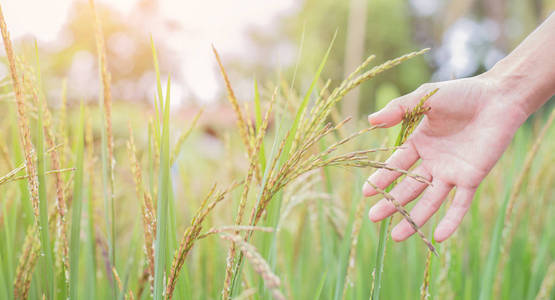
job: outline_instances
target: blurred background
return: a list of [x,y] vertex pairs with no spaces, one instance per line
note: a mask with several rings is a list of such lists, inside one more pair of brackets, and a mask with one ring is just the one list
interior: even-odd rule
[[[245,0],[236,1],[216,0],[201,1],[103,0],[97,4],[102,19],[107,43],[109,67],[111,71],[114,99],[150,105],[154,91],[154,77],[149,41],[151,34],[159,51],[163,78],[170,73],[172,77],[172,105],[186,116],[188,111],[202,105],[213,111],[214,121],[233,120],[225,106],[225,91],[210,48],[213,43],[221,54],[239,99],[252,100],[252,82],[254,78],[263,83],[291,82],[301,91],[305,90],[335,31],[339,33],[323,77],[338,80],[351,71],[370,54],[375,54],[379,62],[425,47],[433,49],[422,58],[412,60],[384,74],[348,96],[341,109],[345,115],[363,116],[401,94],[409,92],[425,82],[472,76],[488,69],[509,52],[555,9],[555,0],[350,0],[346,1],[318,0],[295,1],[291,0],[269,1]],[[55,106],[59,103],[63,80],[67,79],[69,101],[95,101],[100,91],[92,19],[87,1],[71,0],[40,1],[36,0],[7,0],[2,3],[9,27],[18,47],[24,51],[34,51],[34,40],[38,42],[41,62],[50,103]],[[1,64],[0,77],[7,75],[6,65]]]

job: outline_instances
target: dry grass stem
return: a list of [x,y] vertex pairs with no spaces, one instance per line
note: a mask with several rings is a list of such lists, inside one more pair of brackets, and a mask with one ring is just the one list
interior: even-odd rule
[[405,112],[403,117],[402,130],[403,134],[401,138],[401,145],[405,142],[416,127],[420,122],[427,111],[429,111],[430,107],[424,105],[427,100],[436,93],[439,89],[436,88],[422,97],[417,105],[410,111]]
[[218,64],[220,71],[225,82],[226,87],[228,94],[228,99],[232,107],[236,114],[237,120],[237,124],[241,138],[246,148],[249,157],[253,154],[253,150],[250,146],[247,123],[245,117],[242,112],[237,99],[231,86],[230,81],[221,61],[220,57],[217,51],[213,45],[212,49]]
[[11,41],[4,18],[1,6],[0,7],[0,30],[2,35],[10,72],[12,83],[15,93],[17,108],[17,114],[18,126],[21,143],[23,147],[26,168],[29,175],[28,185],[31,197],[31,200],[34,211],[36,224],[38,224],[39,208],[38,181],[35,156],[34,153],[34,147],[31,141],[31,137],[29,123],[26,116],[25,103],[25,98],[23,89],[16,66],[16,59]]
[[429,287],[430,283],[431,271],[431,260],[432,258],[431,253],[433,252],[428,252],[426,261],[424,277],[424,280],[422,285],[420,291],[421,300],[426,300],[430,298]]
[[23,246],[23,252],[20,258],[17,266],[15,279],[14,282],[14,299],[27,299],[32,277],[33,271],[39,255],[40,245],[38,237],[38,231],[35,224],[28,229]]
[[[235,183],[226,189],[220,192],[216,193],[216,185],[214,184],[201,203],[199,208],[192,219],[191,224],[185,231],[182,238],[179,248],[175,253],[170,273],[166,287],[166,295],[167,299],[172,299],[173,294],[179,273],[182,268],[186,258],[195,243],[199,238],[203,223],[206,217],[214,208],[218,203],[222,201],[231,190],[236,187]],[[209,205],[208,202],[211,199],[213,199]]]
[[6,144],[0,144],[0,153],[5,164],[9,170],[13,169],[14,168],[10,158],[9,152],[7,148]]
[[154,268],[155,258],[154,251],[155,245],[154,243],[156,235],[156,215],[151,194],[146,189],[143,184],[142,171],[137,155],[133,132],[130,123],[128,124],[129,134],[129,139],[127,143],[128,154],[130,158],[133,175],[133,179],[136,187],[136,191],[138,200],[141,201],[141,210],[143,222],[143,227],[145,236],[144,241],[144,249],[148,265],[147,269],[148,271],[148,277],[151,287],[153,290]]
[[[254,144],[254,154],[249,157],[250,161],[249,168],[243,189],[239,205],[239,207],[235,223],[237,225],[241,225],[246,205],[250,184],[257,169],[258,157],[263,140],[265,135],[269,120],[276,97],[277,90],[275,90],[269,107],[264,117],[261,127],[258,131]],[[226,261],[226,269],[224,281],[224,286],[222,292],[222,299],[228,299],[230,294],[231,282],[233,275],[233,270],[235,262],[236,250],[235,245],[233,242],[230,247]],[[237,230],[235,234],[239,233]]]
[[117,271],[114,266],[113,268],[112,266],[112,273],[116,281],[118,289],[121,291],[123,290],[123,286]]
[[202,239],[210,236],[214,234],[217,234],[225,232],[230,232],[251,231],[272,232],[274,231],[274,229],[270,227],[248,226],[249,225],[236,225],[232,226],[224,226],[210,229],[206,232],[202,234],[199,235],[197,239]]
[[[52,175],[52,174],[56,175],[60,175],[64,173],[71,172],[75,171],[77,169],[73,168],[67,168],[63,169],[59,169],[46,171],[44,174],[47,175]],[[29,177],[28,175],[23,175],[21,176],[13,177],[12,179],[8,181],[16,181],[26,179],[30,178]],[[0,185],[1,183],[5,183],[7,182],[2,182],[2,180],[0,177]],[[58,210],[58,215],[60,215],[59,211]],[[62,194],[63,192],[63,187],[62,189]]]
[[[18,178],[17,174],[22,171],[26,168],[26,163],[22,163],[22,164],[10,171],[5,175],[1,177],[0,178],[0,185],[13,181],[20,179],[25,179],[20,176]],[[62,145],[57,145],[47,150],[45,153],[49,153],[57,149]],[[71,171],[72,167],[68,169],[54,170],[60,172]],[[23,177],[28,178],[28,174],[27,174]],[[32,152],[33,156],[34,154],[34,149]],[[51,172],[53,171],[48,171]]]
[[265,287],[270,290],[273,298],[280,300],[286,299],[279,289],[281,282],[279,278],[272,272],[270,267],[266,261],[262,257],[253,246],[244,241],[242,237],[237,235],[222,234],[221,238],[232,242],[237,245],[240,250],[250,262],[255,270],[263,279]]
[[[498,270],[503,270],[508,260],[508,255],[502,255],[508,253],[516,231],[513,227],[512,217],[515,204],[516,203],[522,187],[526,179],[528,178],[532,164],[539,150],[541,143],[545,140],[545,136],[555,119],[555,109],[553,109],[550,114],[548,119],[542,128],[526,157],[521,171],[511,191],[506,210],[505,215],[503,232],[502,233],[502,242],[500,260],[498,267]],[[494,286],[494,291],[495,295],[499,295],[503,278],[503,272],[498,272],[497,275]]]
[[550,299],[550,294],[552,294],[553,289],[555,286],[555,262],[552,262],[549,266],[547,270],[546,275],[542,282],[540,286],[539,291],[535,299],[538,300],[546,300]]
[[427,245],[428,249],[432,252],[437,256],[439,256],[435,248],[429,240],[425,236],[422,232],[419,227],[414,221],[410,215],[398,201],[390,194],[381,189],[377,186],[368,180],[366,182],[368,183],[379,193],[392,204],[396,207],[395,208],[404,218],[420,237],[425,244]]

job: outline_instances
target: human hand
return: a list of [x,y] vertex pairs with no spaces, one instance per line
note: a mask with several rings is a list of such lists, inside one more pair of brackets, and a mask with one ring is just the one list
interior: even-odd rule
[[[386,127],[390,127],[400,122],[404,114],[418,104],[420,98],[434,89],[439,88],[438,92],[425,102],[430,109],[424,118],[400,149],[396,150],[386,162],[389,166],[407,170],[419,160],[422,162],[411,172],[422,176],[432,183],[431,186],[407,176],[393,188],[390,193],[401,205],[405,205],[423,193],[422,197],[413,208],[410,215],[417,225],[421,226],[437,211],[452,188],[456,187],[456,193],[452,203],[434,233],[435,240],[439,242],[446,240],[458,227],[469,208],[478,185],[490,171],[509,144],[519,126],[525,121],[529,114],[523,107],[511,101],[506,89],[485,74],[479,76],[430,84],[425,84],[413,92],[392,101],[381,110],[367,117],[372,125],[382,124]],[[382,199],[370,209],[369,217],[373,222],[377,222],[393,214],[397,210],[388,200]],[[380,169],[370,176],[368,180],[381,189],[385,189],[402,173]],[[391,232],[394,241],[403,241],[413,234],[414,230],[404,218]],[[363,189],[364,196],[368,197],[378,193],[370,184],[365,183]]]

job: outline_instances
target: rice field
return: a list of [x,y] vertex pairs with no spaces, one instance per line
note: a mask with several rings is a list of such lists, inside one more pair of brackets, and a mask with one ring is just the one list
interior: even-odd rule
[[[395,299],[555,299],[555,124],[555,111],[539,114],[527,122],[519,131],[507,152],[481,185],[469,213],[454,236],[441,244],[432,240],[432,230],[450,201],[415,236],[400,244],[389,239],[389,220],[374,225],[367,217],[368,208],[381,197],[390,198],[386,190],[376,197],[362,198],[361,188],[368,175],[379,168],[399,171],[418,180],[425,180],[408,171],[393,169],[384,162],[423,117],[421,106],[406,114],[402,126],[386,129],[339,117],[338,107],[347,93],[402,63],[427,53],[427,48],[381,62],[371,55],[340,82],[320,76],[334,47],[335,34],[307,86],[278,82],[261,84],[252,79],[253,99],[237,99],[232,84],[240,79],[228,76],[225,57],[212,48],[235,120],[234,127],[210,129],[204,120],[211,110],[200,108],[195,116],[184,120],[172,111],[171,77],[160,74],[155,36],[151,39],[152,67],[156,75],[156,92],[149,107],[113,101],[111,94],[110,70],[100,18],[94,13],[95,37],[102,96],[95,101],[69,101],[61,86],[61,106],[53,106],[45,91],[38,55],[20,57],[9,36],[9,30],[0,11],[0,26],[10,75],[0,79],[0,299]],[[401,212],[392,219],[411,218]]]

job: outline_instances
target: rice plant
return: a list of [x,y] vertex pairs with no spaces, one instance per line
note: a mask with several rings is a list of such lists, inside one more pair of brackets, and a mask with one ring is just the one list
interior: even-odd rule
[[[101,20],[92,0],[90,4],[100,79],[98,103],[68,99],[66,82],[60,88],[60,105],[55,105],[44,87],[37,44],[33,58],[20,55],[12,42],[0,7],[0,27],[10,76],[0,79],[0,107],[0,208],[0,299],[381,299],[550,299],[554,297],[553,255],[555,238],[552,200],[555,171],[551,168],[555,146],[552,139],[554,112],[540,129],[523,128],[500,164],[511,172],[494,171],[475,197],[502,201],[475,201],[467,222],[448,243],[438,244],[428,238],[429,226],[417,227],[404,207],[386,190],[373,187],[400,212],[376,226],[364,217],[373,199],[364,199],[359,191],[367,174],[377,169],[395,171],[429,185],[425,178],[382,162],[393,151],[400,148],[427,111],[426,102],[437,90],[424,96],[414,110],[406,112],[396,141],[388,148],[387,131],[379,126],[368,126],[337,117],[344,95],[399,64],[425,54],[428,48],[375,64],[376,56],[370,55],[344,79],[338,82],[321,78],[329,57],[333,55],[336,32],[307,86],[300,88],[285,82],[253,82],[253,99],[239,99],[232,86],[236,79],[226,72],[226,58],[212,48],[237,126],[220,130],[225,151],[218,159],[203,157],[202,121],[209,109],[200,108],[193,117],[184,121],[171,109],[172,89],[171,76],[161,73],[154,36],[151,40],[155,92],[150,107],[137,116],[127,113],[135,104],[113,105],[110,72]],[[392,244],[388,237],[392,218],[405,218],[418,234],[403,244]],[[541,197],[539,202],[518,201],[520,197]]]

